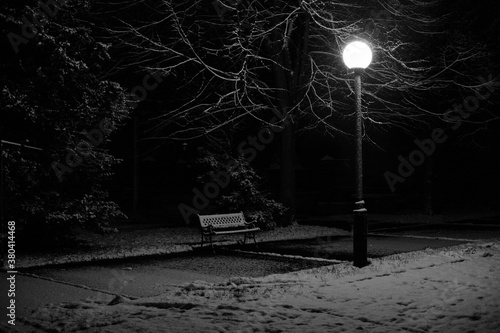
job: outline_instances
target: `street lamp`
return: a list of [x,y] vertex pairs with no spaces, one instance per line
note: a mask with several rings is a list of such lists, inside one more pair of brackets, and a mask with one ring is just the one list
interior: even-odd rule
[[365,68],[370,65],[372,58],[372,52],[370,48],[366,43],[359,41],[353,41],[344,48],[343,55],[343,60],[346,66],[354,71],[356,103],[356,116],[355,145],[356,149],[355,158],[355,181],[356,179],[355,208],[353,211],[353,246],[354,266],[361,267],[368,265],[367,254],[367,210],[364,208],[363,191],[362,129],[361,86],[361,74]]

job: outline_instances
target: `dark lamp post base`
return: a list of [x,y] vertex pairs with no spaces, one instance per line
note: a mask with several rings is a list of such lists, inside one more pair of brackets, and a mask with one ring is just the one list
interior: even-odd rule
[[367,238],[368,216],[367,211],[364,207],[364,202],[359,200],[356,204],[356,209],[353,210],[353,250],[354,260],[353,265],[357,267],[363,267],[369,265],[370,263],[367,259]]

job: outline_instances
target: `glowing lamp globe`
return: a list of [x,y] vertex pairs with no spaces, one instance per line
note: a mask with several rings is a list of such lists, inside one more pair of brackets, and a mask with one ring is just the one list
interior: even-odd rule
[[367,68],[370,64],[372,59],[372,52],[370,48],[366,43],[359,41],[355,41],[348,44],[345,48],[343,52],[343,60],[346,66],[350,69],[363,69]]

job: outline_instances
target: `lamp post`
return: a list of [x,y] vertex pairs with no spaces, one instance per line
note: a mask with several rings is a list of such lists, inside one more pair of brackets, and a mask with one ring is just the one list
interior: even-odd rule
[[368,265],[367,254],[367,211],[364,206],[363,193],[363,170],[362,147],[362,110],[361,105],[362,101],[361,96],[361,74],[365,68],[370,65],[372,58],[372,52],[370,48],[366,43],[359,41],[353,41],[344,48],[343,55],[343,59],[346,66],[354,72],[355,85],[356,107],[355,147],[355,181],[356,185],[355,200],[355,208],[353,211],[353,246],[354,266],[361,267]]

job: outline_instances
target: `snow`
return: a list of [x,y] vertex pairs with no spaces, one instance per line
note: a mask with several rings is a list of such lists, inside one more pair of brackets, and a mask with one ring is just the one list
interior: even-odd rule
[[[78,263],[120,258],[136,258],[140,256],[146,256],[164,254],[168,254],[191,251],[200,245],[200,234],[199,229],[186,227],[173,228],[163,227],[158,229],[148,230],[136,230],[122,231],[115,234],[97,235],[78,228],[75,243],[82,242],[89,248],[90,252],[85,251],[74,253],[69,253],[58,251],[51,253],[33,253],[21,255],[17,259],[17,268],[25,268],[74,262]],[[335,235],[346,235],[350,233],[329,227],[299,225],[295,224],[284,228],[278,228],[261,232],[257,236],[258,242],[299,239],[304,238],[325,237]],[[219,236],[214,239],[214,245],[226,246],[238,243],[242,238],[241,234]]]
[[500,239],[487,242],[470,243],[443,249],[418,251],[371,260],[371,265],[361,268],[353,267],[349,261],[309,270],[256,278],[234,277],[221,284],[212,284],[201,281],[195,281],[179,286],[170,286],[159,296],[131,300],[119,297],[109,304],[93,300],[51,305],[36,310],[31,318],[23,319],[24,324],[53,332],[221,332],[349,332],[358,331],[381,332],[497,332],[500,325]]

